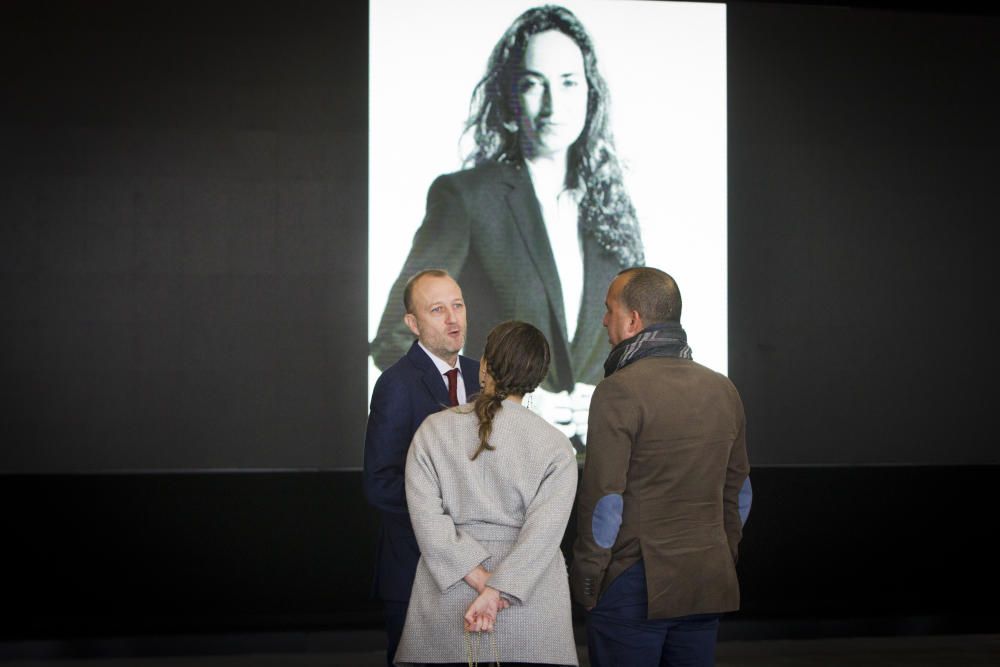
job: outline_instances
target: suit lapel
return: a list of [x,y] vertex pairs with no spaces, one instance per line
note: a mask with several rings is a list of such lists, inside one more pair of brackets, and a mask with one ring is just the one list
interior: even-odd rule
[[416,368],[421,372],[421,379],[430,395],[437,404],[447,408],[450,403],[446,384],[433,362],[420,346],[414,341],[407,355]]
[[615,258],[607,251],[591,235],[585,235],[583,240],[584,262],[584,282],[578,329],[571,345],[571,355],[577,381],[587,381],[596,384],[596,379],[603,375],[603,362],[610,350],[602,324],[604,312],[604,299],[608,287],[620,268]]
[[541,283],[544,288],[551,311],[559,325],[559,332],[564,346],[567,339],[567,325],[565,319],[565,311],[559,278],[547,233],[534,190],[526,169],[525,167],[506,169],[507,181],[512,187],[507,196],[508,205],[512,213],[519,233],[526,246]]

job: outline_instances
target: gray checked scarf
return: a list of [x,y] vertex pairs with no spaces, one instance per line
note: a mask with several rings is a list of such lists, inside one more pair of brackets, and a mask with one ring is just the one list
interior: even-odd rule
[[686,333],[679,323],[675,322],[650,325],[634,336],[622,341],[613,348],[604,364],[605,377],[640,359],[648,357],[670,357],[686,359],[692,359],[691,349],[687,344]]

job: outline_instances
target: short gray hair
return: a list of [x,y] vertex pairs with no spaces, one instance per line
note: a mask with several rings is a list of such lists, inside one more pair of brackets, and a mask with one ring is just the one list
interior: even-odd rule
[[633,267],[620,271],[618,276],[627,276],[628,280],[622,289],[620,298],[623,305],[629,310],[638,312],[642,320],[644,326],[668,322],[680,322],[682,303],[681,295],[675,280],[668,274],[661,270],[650,267]]

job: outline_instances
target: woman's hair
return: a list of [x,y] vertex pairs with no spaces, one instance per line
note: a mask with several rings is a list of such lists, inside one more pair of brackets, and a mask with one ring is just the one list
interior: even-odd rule
[[463,135],[472,133],[475,146],[465,159],[466,167],[493,161],[515,163],[523,161],[516,115],[519,80],[529,37],[555,29],[572,39],[581,51],[588,88],[587,119],[581,135],[568,150],[566,188],[581,190],[580,213],[581,231],[594,237],[600,245],[616,257],[622,268],[644,264],[644,259],[639,227],[633,204],[624,186],[622,171],[615,149],[609,121],[609,94],[607,85],[598,69],[596,56],[591,38],[575,15],[561,6],[547,5],[528,9],[514,21],[495,46],[489,59],[486,73],[473,90],[469,117]]
[[533,391],[546,376],[550,362],[550,351],[548,343],[541,331],[529,323],[510,320],[497,325],[487,335],[483,357],[486,371],[494,381],[495,387],[493,393],[482,392],[475,398],[474,409],[479,421],[479,446],[472,458],[476,459],[482,451],[495,449],[489,443],[494,418],[506,397],[512,395],[522,396]]

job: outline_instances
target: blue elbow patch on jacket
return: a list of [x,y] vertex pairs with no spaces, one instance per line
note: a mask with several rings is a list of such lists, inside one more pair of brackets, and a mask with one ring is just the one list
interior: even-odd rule
[[749,515],[752,503],[752,497],[753,495],[751,482],[749,477],[747,477],[738,495],[738,506],[741,522],[741,524],[745,524]]
[[595,506],[592,519],[592,532],[596,543],[603,548],[610,548],[616,541],[622,521],[623,499],[620,494],[608,494],[600,499]]

